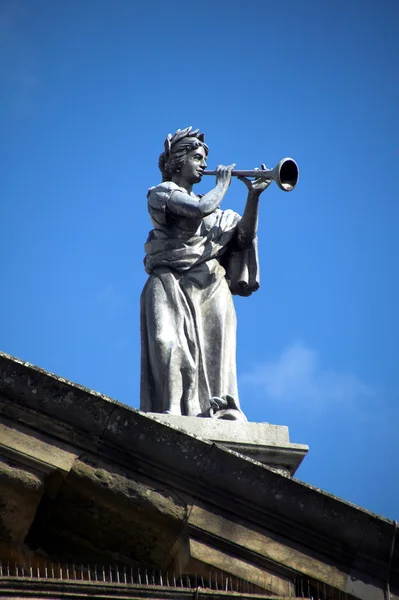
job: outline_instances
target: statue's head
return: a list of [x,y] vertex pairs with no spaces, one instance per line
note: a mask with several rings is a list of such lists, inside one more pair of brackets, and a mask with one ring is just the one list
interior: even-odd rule
[[206,157],[208,154],[208,147],[204,141],[204,134],[196,130],[192,131],[192,126],[182,130],[178,129],[174,135],[168,134],[164,144],[164,151],[159,158],[158,165],[161,172],[163,181],[171,181],[174,175],[180,171],[184,163],[188,153],[200,147],[204,149]]

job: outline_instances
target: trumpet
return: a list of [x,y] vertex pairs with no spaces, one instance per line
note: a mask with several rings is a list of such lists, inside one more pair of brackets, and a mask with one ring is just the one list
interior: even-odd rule
[[[257,170],[233,170],[231,173],[232,176],[241,177],[248,177],[259,178],[267,180],[274,180],[280,189],[287,192],[292,191],[298,183],[299,171],[297,163],[291,158],[283,158],[273,169]],[[203,175],[216,175],[218,171],[214,170],[212,171],[207,170],[203,171]]]

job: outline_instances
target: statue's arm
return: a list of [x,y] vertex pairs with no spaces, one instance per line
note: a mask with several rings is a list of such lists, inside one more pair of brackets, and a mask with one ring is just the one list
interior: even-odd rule
[[[262,178],[256,178],[255,180],[251,180],[245,177],[238,177],[246,186],[248,190],[248,195],[246,205],[241,219],[236,228],[238,246],[242,249],[249,247],[256,236],[258,225],[259,199],[261,194],[270,184],[272,180],[266,180]],[[262,164],[260,169],[265,170],[266,166]]]
[[256,236],[258,225],[259,201],[259,195],[249,191],[244,211],[241,219],[237,225],[236,233],[238,237],[236,237],[239,248],[243,249],[249,247]]
[[202,218],[214,212],[219,206],[227,190],[222,188],[221,186],[217,186],[205,195],[199,200],[192,197],[188,194],[178,190],[173,191],[167,202],[168,209],[174,214],[188,218]]
[[231,172],[235,165],[228,166],[230,167],[219,166],[217,169],[216,182],[216,186],[206,194],[199,199],[193,197],[181,190],[174,190],[168,198],[166,203],[169,210],[174,214],[188,218],[202,218],[214,212],[220,205],[230,184],[231,176]]

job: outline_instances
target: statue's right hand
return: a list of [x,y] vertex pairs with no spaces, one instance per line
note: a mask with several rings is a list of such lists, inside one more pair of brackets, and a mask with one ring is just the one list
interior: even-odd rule
[[229,187],[231,180],[231,173],[236,165],[237,164],[233,164],[228,166],[221,165],[217,166],[216,171],[216,185],[219,185],[226,189]]

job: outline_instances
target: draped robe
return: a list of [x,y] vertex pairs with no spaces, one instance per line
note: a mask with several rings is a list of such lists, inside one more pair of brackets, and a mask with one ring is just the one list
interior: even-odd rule
[[236,229],[241,217],[234,211],[217,209],[206,217],[189,219],[170,213],[166,202],[174,190],[186,191],[172,182],[166,182],[148,190],[148,209],[154,229],[150,232],[145,247],[145,268],[149,276],[141,296],[141,400],[140,407],[142,411],[196,416],[209,409],[211,397],[231,394],[239,409],[236,369],[236,316],[231,294],[249,295],[259,287],[257,240],[243,250],[239,249],[236,240]]

